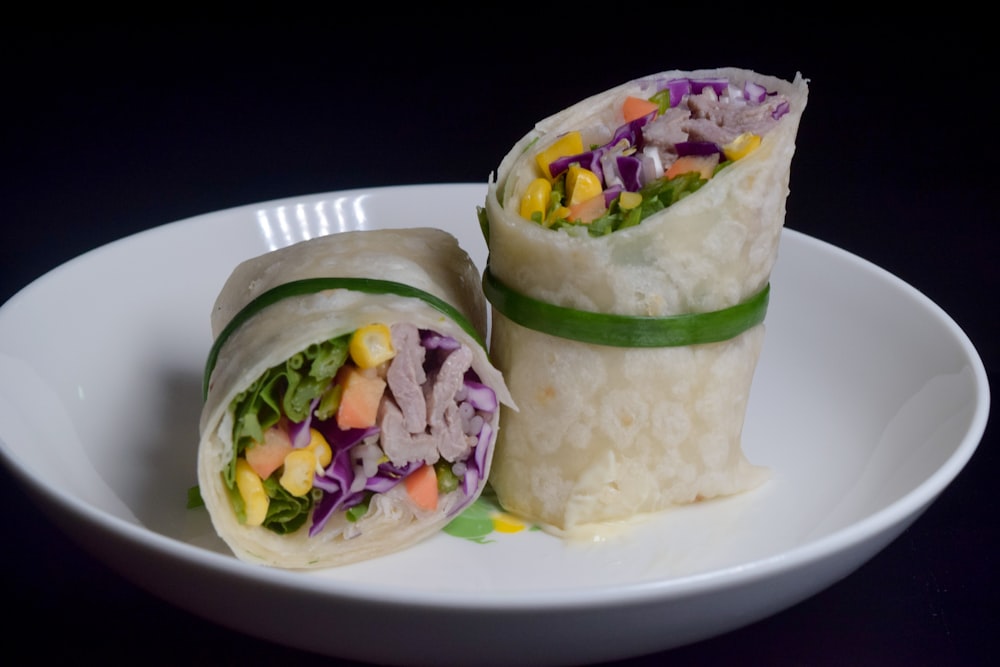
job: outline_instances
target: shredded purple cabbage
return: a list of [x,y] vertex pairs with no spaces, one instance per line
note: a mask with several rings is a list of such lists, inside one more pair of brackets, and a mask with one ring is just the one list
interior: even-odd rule
[[441,349],[450,351],[460,347],[460,342],[456,339],[452,337],[443,335],[427,330],[421,330],[420,333],[422,346],[429,350],[434,350]]
[[713,142],[705,141],[685,141],[674,144],[678,156],[685,156],[689,155],[702,156],[711,155],[717,153],[721,153],[721,149],[719,145]]
[[767,91],[765,87],[748,80],[745,82],[743,92],[746,99],[751,102],[757,104],[761,103],[766,99]]
[[692,88],[690,79],[684,78],[668,80],[664,85],[658,87],[658,91],[669,90],[670,107],[676,107],[684,97],[690,93]]
[[617,157],[616,164],[623,183],[625,190],[632,192],[638,191],[642,186],[642,164],[639,158],[632,156],[626,156],[622,155]]
[[560,157],[549,164],[549,172],[554,177],[560,174],[575,163],[597,175],[602,182],[606,181],[601,160],[604,155],[619,146],[620,142],[626,141],[628,146],[635,147],[641,150],[643,142],[641,128],[655,117],[655,111],[651,113],[624,124],[618,128],[609,142],[602,146],[579,154]]
[[778,120],[790,111],[790,107],[789,102],[786,100],[779,103],[772,113],[772,119]]
[[348,509],[361,502],[365,495],[361,492],[350,493],[354,480],[354,471],[351,449],[368,437],[379,432],[377,427],[341,430],[332,419],[317,423],[317,428],[323,435],[332,449],[332,461],[322,473],[314,476],[313,486],[324,492],[314,509],[309,535],[313,536],[321,530],[329,518],[334,512]]
[[571,164],[577,163],[582,167],[591,171],[603,179],[603,170],[600,163],[600,159],[607,149],[606,146],[574,155],[561,157],[550,163],[549,168],[551,174],[554,177],[568,169]]
[[641,128],[654,119],[656,115],[655,111],[646,115],[628,122],[619,127],[614,134],[611,140],[605,147],[610,148],[616,146],[623,140],[627,141],[629,145],[641,150],[643,146],[643,138]]
[[473,453],[473,457],[466,462],[466,471],[463,481],[463,490],[466,496],[471,498],[478,488],[481,480],[485,472],[485,465],[490,442],[490,438],[492,434],[492,428],[489,423],[484,423],[482,428],[478,436],[477,444]]
[[477,381],[466,379],[464,383],[465,393],[465,398],[472,406],[478,410],[489,412],[494,412],[498,407],[498,403],[495,392],[489,387]]
[[289,424],[288,429],[288,433],[291,441],[294,448],[303,448],[308,446],[311,441],[310,429],[313,418],[313,414],[321,399],[317,398],[313,400],[304,420],[300,422],[294,422]]
[[625,187],[621,185],[612,185],[605,188],[603,192],[605,207],[609,207],[614,200],[625,190]]

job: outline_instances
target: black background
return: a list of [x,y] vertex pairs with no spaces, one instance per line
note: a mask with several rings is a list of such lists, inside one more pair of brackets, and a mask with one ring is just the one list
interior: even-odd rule
[[[6,28],[0,46],[3,155],[0,183],[0,302],[64,261],[123,236],[197,214],[269,199],[351,188],[418,183],[484,182],[509,147],[539,118],[628,79],[668,69],[739,66],[790,79],[799,70],[812,82],[794,159],[786,225],[850,251],[898,275],[944,308],[977,345],[994,385],[998,334],[994,164],[998,146],[995,53],[983,18],[878,21],[817,10],[798,26],[775,20],[766,6],[744,16],[702,8],[698,20],[671,21],[666,7],[619,8],[567,26],[559,21],[568,8],[552,5],[502,19],[484,10],[427,9],[419,18],[391,11],[268,25],[96,26],[44,30]],[[969,465],[910,529],[854,574],[792,608],[729,634],[658,655],[623,660],[620,667],[658,664],[977,665],[1000,652],[998,593],[997,440],[992,423]],[[148,664],[344,664],[232,632],[172,607],[122,579],[58,532],[23,496],[6,469],[1,471],[0,504],[6,515],[0,572],[6,616],[3,635],[10,642],[33,633],[30,662],[135,660]]]

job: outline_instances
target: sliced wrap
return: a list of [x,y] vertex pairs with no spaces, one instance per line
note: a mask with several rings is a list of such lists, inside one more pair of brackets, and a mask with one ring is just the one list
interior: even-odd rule
[[307,241],[253,258],[237,266],[219,293],[210,320],[215,341],[207,362],[198,465],[199,487],[216,531],[240,559],[282,568],[320,568],[366,559],[403,549],[435,533],[480,495],[489,472],[499,421],[499,401],[513,405],[501,374],[492,366],[484,346],[487,313],[476,267],[454,237],[436,229],[348,231]]
[[[480,218],[490,251],[484,286],[493,307],[491,357],[503,374],[520,411],[505,414],[490,482],[507,510],[535,519],[555,533],[601,522],[623,520],[676,505],[753,489],[766,479],[769,471],[748,461],[740,443],[751,383],[762,346],[770,275],[776,259],[798,126],[807,98],[807,82],[798,74],[793,82],[734,68],[665,72],[633,81],[586,99],[542,121],[511,148],[492,177]],[[656,110],[628,122],[623,116],[627,97],[661,103]],[[565,147],[573,131],[579,132],[576,153]],[[573,187],[580,202],[569,201]]]

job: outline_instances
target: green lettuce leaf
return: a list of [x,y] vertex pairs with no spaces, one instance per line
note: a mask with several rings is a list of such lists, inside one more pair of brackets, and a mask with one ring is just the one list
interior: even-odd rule
[[233,439],[233,455],[225,472],[226,485],[230,488],[234,488],[236,458],[248,447],[263,440],[265,430],[278,423],[284,414],[291,422],[300,422],[305,419],[312,401],[322,396],[347,358],[350,333],[311,346],[286,361],[269,369],[246,390],[235,398],[232,404],[234,416]]

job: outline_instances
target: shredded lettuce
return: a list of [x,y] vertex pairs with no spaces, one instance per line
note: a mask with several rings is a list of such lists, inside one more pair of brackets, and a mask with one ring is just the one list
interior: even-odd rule
[[[309,346],[283,363],[270,368],[246,390],[234,399],[233,455],[223,475],[234,510],[241,522],[245,520],[245,504],[235,484],[236,458],[252,444],[263,440],[265,430],[276,424],[284,417],[295,424],[308,418],[311,406],[326,393],[338,371],[347,359],[350,333]],[[296,497],[285,490],[275,475],[263,480],[264,489],[270,500],[263,526],[279,535],[293,533],[304,525],[314,504],[313,496]]]
[[[291,534],[303,526],[314,503],[313,494],[307,494],[303,497],[296,497],[287,492],[280,484],[275,475],[263,481],[264,489],[270,500],[265,518],[262,526],[278,534]],[[246,505],[238,489],[234,486],[226,489],[229,498],[235,513],[240,523],[246,523]]]
[[313,499],[311,493],[301,497],[297,497],[291,494],[282,487],[274,475],[263,481],[264,488],[270,500],[263,526],[271,531],[282,535],[293,533],[303,526],[307,519],[313,504]]
[[[556,221],[551,225],[551,229],[570,228],[574,227],[585,228],[591,236],[603,236],[625,228],[637,225],[645,219],[670,206],[701,188],[707,181],[696,172],[687,172],[670,179],[658,179],[639,190],[642,200],[641,205],[629,210],[621,210],[618,197],[613,201],[604,215],[588,223],[573,222],[563,218]],[[552,209],[562,204],[565,190],[563,174],[553,185],[552,201]]]
[[265,430],[278,423],[283,415],[293,422],[302,422],[308,415],[310,406],[314,400],[322,397],[340,368],[347,359],[350,334],[346,334],[311,346],[282,363],[269,369],[248,388],[234,399],[232,407],[234,413],[233,444],[233,455],[225,472],[225,482],[230,489],[235,488],[235,469],[237,457],[251,444],[263,440]]

